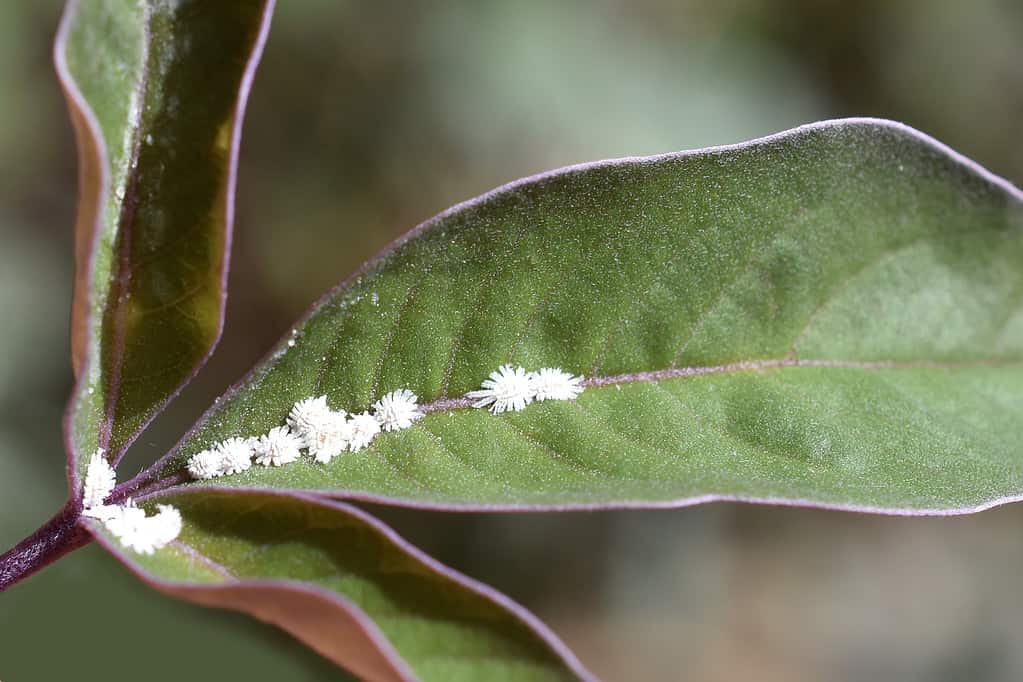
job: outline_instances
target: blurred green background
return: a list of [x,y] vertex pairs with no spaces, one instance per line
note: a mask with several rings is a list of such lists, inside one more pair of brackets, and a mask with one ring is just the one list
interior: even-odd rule
[[[922,129],[1017,183],[1023,182],[1023,4],[1016,0],[796,0],[384,1],[282,0],[251,100],[241,159],[235,251],[225,338],[206,372],[138,442],[121,477],[160,454],[215,396],[259,357],[311,301],[397,234],[446,207],[516,177],[574,162],[735,142],[819,119],[859,114],[895,118]],[[504,590],[548,621],[596,673],[608,680],[821,680],[1023,680],[1023,507],[1016,505],[965,518],[901,519],[805,510],[715,505],[677,511],[479,517],[377,510],[416,543],[464,571]],[[59,1],[0,2],[0,511],[0,546],[11,546],[57,510],[65,495],[59,418],[70,383],[67,332],[75,178],[74,143],[49,58]],[[345,676],[280,633],[240,616],[183,605],[150,592],[94,547],[86,548],[0,596],[0,681],[65,680],[333,680]]]

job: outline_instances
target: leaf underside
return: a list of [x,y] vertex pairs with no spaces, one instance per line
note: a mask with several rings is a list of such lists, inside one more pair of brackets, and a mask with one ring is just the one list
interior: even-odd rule
[[266,3],[142,2],[136,0],[70,1],[55,46],[56,62],[75,126],[80,158],[80,198],[76,237],[76,279],[72,321],[72,358],[77,380],[69,411],[69,455],[78,459],[71,473],[81,475],[90,454],[101,446],[116,458],[204,361],[219,336],[222,318],[238,125],[265,24]]
[[589,675],[543,626],[516,604],[422,555],[369,515],[346,505],[283,494],[195,490],[168,497],[182,513],[186,526],[178,539],[152,556],[128,555],[98,528],[100,539],[145,580],[163,592],[205,605],[243,610],[293,633],[323,655],[368,680],[422,679],[449,682],[484,680],[526,680],[533,682],[577,679]]
[[[676,505],[715,499],[747,499],[904,513],[969,511],[1023,495],[1023,205],[1019,191],[912,129],[885,121],[849,120],[809,126],[736,147],[576,167],[515,183],[432,219],[324,298],[258,368],[216,404],[158,469],[162,477],[179,473],[189,455],[225,437],[257,435],[282,422],[294,401],[325,393],[333,407],[360,412],[386,391],[410,387],[430,412],[411,429],[379,436],[370,447],[323,465],[306,460],[280,468],[261,468],[203,483],[225,488],[288,489],[423,507],[536,509]],[[554,365],[587,377],[590,385],[576,402],[544,402],[500,417],[453,402],[506,361],[532,369]]]

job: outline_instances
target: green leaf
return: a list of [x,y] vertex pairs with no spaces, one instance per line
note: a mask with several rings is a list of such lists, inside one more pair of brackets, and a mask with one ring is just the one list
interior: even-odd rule
[[[259,467],[209,482],[223,487],[291,489],[434,508],[566,508],[681,505],[716,499],[740,499],[912,513],[966,511],[1023,496],[1023,201],[1018,190],[918,132],[883,120],[848,120],[817,124],[739,146],[579,166],[513,183],[425,223],[322,300],[258,368],[212,408],[197,427],[154,471],[172,483],[189,455],[227,436],[256,435],[282,423],[295,400],[325,393],[333,407],[360,412],[386,391],[407,387],[418,393],[430,413],[412,428],[379,436],[370,447],[321,465],[308,459],[280,468]],[[459,399],[502,363],[560,367],[589,378],[578,401],[531,404],[524,411],[494,416]]]
[[77,378],[68,423],[74,477],[97,447],[107,448],[116,462],[127,446],[207,358],[221,331],[239,130],[246,96],[269,21],[270,3],[153,2],[134,0],[69,1],[55,47],[55,58],[77,136],[80,161],[80,195],[76,234],[76,276],[72,320],[72,358]]
[[347,505],[289,495],[196,490],[168,497],[182,513],[185,527],[178,539],[149,557],[124,549],[98,525],[94,529],[100,541],[142,578],[164,593],[205,605],[242,611],[284,628],[326,657],[368,680],[418,679],[445,682],[484,680],[552,681],[584,678],[590,676],[547,628],[512,601],[425,556],[371,516]]

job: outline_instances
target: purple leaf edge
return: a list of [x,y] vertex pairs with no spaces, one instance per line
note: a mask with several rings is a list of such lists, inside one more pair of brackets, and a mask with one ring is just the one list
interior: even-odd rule
[[[317,299],[262,358],[239,380],[234,383],[207,409],[170,450],[133,478],[117,487],[117,494],[122,495],[135,491],[158,476],[165,465],[224,402],[248,385],[266,363],[286,349],[293,328],[300,328],[338,293],[379,264],[395,250],[454,214],[474,208],[502,194],[569,174],[600,168],[665,161],[721,152],[738,151],[823,130],[872,126],[902,134],[945,156],[968,172],[1001,189],[1012,199],[1023,204],[1023,191],[1011,182],[931,136],[903,123],[888,119],[872,117],[850,117],[814,122],[742,142],[648,156],[623,157],[570,165],[517,179],[450,207],[428,219],[396,238],[352,273]],[[574,503],[557,505],[454,503],[432,503],[345,489],[299,490],[272,488],[250,488],[259,491],[278,490],[339,500],[350,500],[395,507],[442,512],[579,512],[612,510],[675,509],[716,502],[728,502],[775,506],[807,508],[895,516],[955,516],[975,513],[1023,500],[1023,494],[1000,497],[973,505],[945,508],[879,507],[793,498],[742,496],[712,493],[659,501],[627,500],[602,503]],[[152,491],[153,497],[164,491],[192,489],[200,486],[179,487],[175,486]],[[247,490],[216,485],[217,490]],[[144,490],[140,500],[151,496]]]
[[[221,338],[224,325],[235,212],[234,202],[237,182],[237,170],[242,131],[249,95],[268,35],[276,0],[263,0],[263,11],[256,37],[242,73],[233,118],[227,168],[224,217],[224,243],[220,271],[220,298],[215,332],[208,349],[182,381],[160,402],[155,405],[152,412],[125,442],[120,451],[124,453],[149,425],[181,392],[198,374],[212,356]],[[100,167],[99,198],[100,204],[108,192],[110,183],[106,147],[95,115],[70,72],[65,59],[64,50],[73,17],[82,0],[68,0],[63,10],[54,42],[52,57],[58,81],[70,112],[80,116],[85,125],[83,133],[88,133],[91,142],[95,147]],[[77,461],[81,454],[72,440],[71,425],[77,400],[85,386],[83,378],[88,376],[89,362],[88,356],[76,376],[62,419],[63,438],[67,460],[67,480],[70,497],[74,498],[79,487]],[[101,213],[97,211],[87,256],[88,270],[85,281],[89,294],[89,309],[93,310],[94,264],[101,234]],[[95,322],[94,316],[90,314],[84,318],[85,334],[91,339]],[[105,414],[101,428],[105,428],[110,417]],[[120,453],[114,453],[114,461],[119,461]]]
[[[238,495],[269,495],[293,499],[327,508],[352,517],[379,533],[397,549],[434,572],[505,610],[537,636],[579,679],[585,682],[598,682],[596,678],[560,638],[532,612],[505,594],[442,563],[414,545],[385,523],[366,511],[340,501],[308,493],[276,489],[227,489],[215,486],[192,486],[185,489],[160,491],[177,495],[201,494],[205,492]],[[403,679],[413,681],[417,679],[403,658],[367,614],[353,602],[335,592],[298,580],[278,579],[240,580],[232,583],[199,585],[153,577],[126,557],[126,551],[97,530],[99,523],[82,518],[82,522],[98,544],[143,582],[163,592],[163,588],[197,591],[215,591],[229,586],[270,587],[307,593],[325,600],[347,613],[377,647],[386,660]],[[168,596],[180,598],[177,594],[167,591]]]

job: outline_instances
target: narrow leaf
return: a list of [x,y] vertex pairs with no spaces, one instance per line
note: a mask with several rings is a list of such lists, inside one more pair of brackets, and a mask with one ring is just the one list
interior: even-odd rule
[[[361,412],[385,392],[405,387],[417,393],[429,414],[409,429],[379,435],[368,448],[320,464],[306,458],[284,467],[260,467],[210,481],[223,487],[289,489],[433,508],[570,508],[679,505],[716,499],[740,499],[910,513],[969,511],[1023,496],[1023,201],[1020,191],[917,131],[883,120],[849,120],[816,124],[738,146],[573,167],[511,184],[427,221],[324,298],[254,372],[228,393],[155,471],[164,484],[189,481],[183,469],[188,456],[227,436],[254,436],[282,423],[294,401],[325,393],[332,407]],[[557,367],[588,377],[579,400],[536,403],[495,417],[463,397],[504,362],[527,368]]]
[[367,680],[404,680],[414,678],[447,682],[486,680],[548,681],[591,677],[547,628],[521,607],[488,588],[445,567],[418,551],[373,517],[344,504],[282,494],[229,492],[196,489],[158,500],[171,502],[183,512],[184,530],[176,541],[147,557],[127,550],[97,526],[98,540],[142,578],[165,593],[200,604],[242,611],[282,627],[328,658]]
[[67,414],[72,486],[91,453],[102,446],[115,459],[208,357],[221,331],[232,214],[235,166],[244,103],[269,22],[272,2],[221,3],[124,0],[69,1],[55,46],[55,59],[79,143],[80,193],[76,233],[76,274],[72,320],[72,358],[77,380]]

